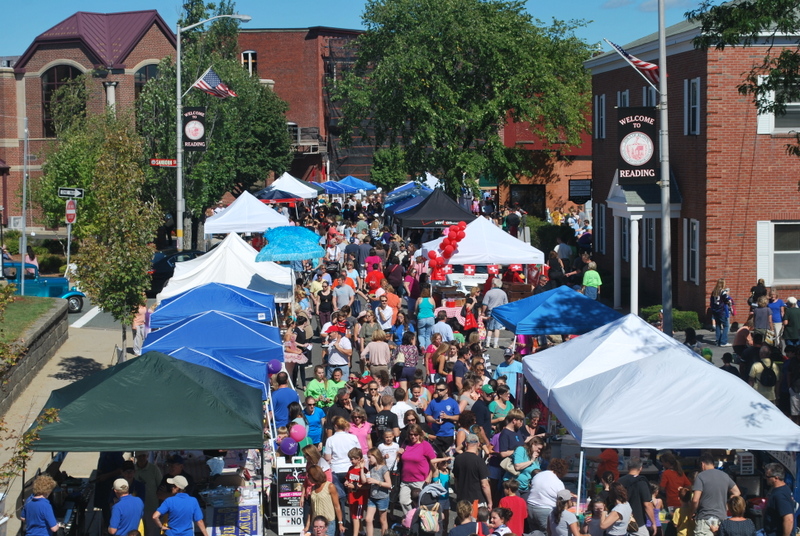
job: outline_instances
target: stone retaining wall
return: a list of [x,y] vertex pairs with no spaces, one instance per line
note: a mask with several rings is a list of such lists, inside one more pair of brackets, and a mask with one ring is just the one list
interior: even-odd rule
[[23,344],[27,347],[27,351],[12,370],[5,385],[0,388],[0,416],[5,415],[17,398],[27,387],[44,365],[55,353],[68,338],[68,309],[67,300],[56,298],[56,302],[50,310],[42,316],[23,333]]

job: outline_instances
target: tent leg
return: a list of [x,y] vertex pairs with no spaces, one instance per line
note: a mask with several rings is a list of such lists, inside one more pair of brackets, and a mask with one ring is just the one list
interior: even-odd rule
[[582,488],[584,472],[585,453],[585,449],[582,447],[580,451],[579,464],[578,476],[577,491],[577,512],[580,513],[581,497]]

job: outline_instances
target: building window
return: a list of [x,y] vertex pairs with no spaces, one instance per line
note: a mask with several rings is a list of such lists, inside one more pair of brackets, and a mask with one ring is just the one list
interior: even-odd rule
[[[758,116],[757,125],[757,134],[787,133],[800,130],[800,102],[788,102],[784,104],[784,109],[783,113],[778,113],[771,111],[760,112]],[[767,104],[773,104],[775,101],[775,92],[769,92],[764,97]]]
[[683,219],[683,240],[684,244],[683,251],[683,263],[684,281],[689,281],[699,285],[700,282],[700,256],[699,252],[700,242],[700,225],[698,220],[692,219]]
[[617,108],[626,108],[630,106],[630,94],[628,89],[624,91],[617,91]]
[[697,78],[684,80],[684,135],[700,135],[700,77]]
[[57,65],[47,70],[42,76],[42,107],[43,129],[43,137],[54,137],[56,136],[52,113],[52,106],[54,103],[54,95],[57,90],[82,74],[80,70],[75,67],[67,65]]
[[606,125],[605,94],[594,96],[594,106],[595,110],[594,117],[594,137],[597,139],[605,139],[606,135]]
[[594,234],[593,235],[593,239],[595,243],[595,250],[601,254],[606,254],[606,208],[605,204],[595,204],[593,211],[594,226],[593,227]]
[[642,241],[642,248],[643,252],[642,261],[642,267],[655,270],[656,264],[656,234],[655,218],[646,218],[643,220]]
[[797,285],[800,281],[800,221],[783,221],[779,222],[765,221],[758,221],[757,226],[757,278],[764,278],[766,286],[786,284]]
[[646,107],[656,107],[658,104],[657,90],[653,87],[648,85],[643,87],[643,96],[642,105]]
[[622,217],[624,218],[620,218],[621,222],[621,234],[622,260],[626,262],[630,260],[630,220],[626,217]]
[[158,77],[158,64],[150,64],[139,69],[134,75],[134,81],[135,99],[138,99],[146,83],[150,80]]
[[256,51],[250,50],[242,52],[241,59],[242,66],[247,70],[250,76],[257,76],[257,55]]

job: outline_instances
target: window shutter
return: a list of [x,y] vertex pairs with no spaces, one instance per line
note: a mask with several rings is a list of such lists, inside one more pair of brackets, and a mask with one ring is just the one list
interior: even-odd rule
[[[771,134],[774,129],[774,113],[768,112],[759,112],[757,119],[757,134]],[[771,92],[767,97],[769,100],[774,101],[774,92]],[[759,84],[761,84],[765,77],[763,75],[759,77]]]
[[690,88],[690,84],[688,79],[684,79],[683,84],[684,89],[683,94],[683,99],[684,103],[683,108],[684,130],[684,135],[689,135],[690,115]]
[[696,249],[696,253],[694,257],[694,264],[695,284],[699,285],[701,280],[700,269],[700,256],[701,254],[700,249],[701,245],[700,236],[701,236],[700,229],[700,222],[694,219],[694,238],[693,243]]
[[769,287],[773,284],[772,256],[773,238],[773,227],[771,221],[757,221],[757,279],[764,279],[765,285]]
[[688,221],[685,217],[683,220],[683,281],[688,281],[688,270],[689,248]]
[[642,91],[642,106],[647,106],[648,102],[647,96],[648,90],[648,86],[643,86]]

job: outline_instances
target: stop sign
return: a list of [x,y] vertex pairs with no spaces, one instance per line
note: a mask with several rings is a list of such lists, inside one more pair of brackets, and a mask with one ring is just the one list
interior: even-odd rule
[[74,223],[76,219],[76,207],[77,203],[74,199],[70,199],[66,201],[65,219],[67,223],[70,224]]

